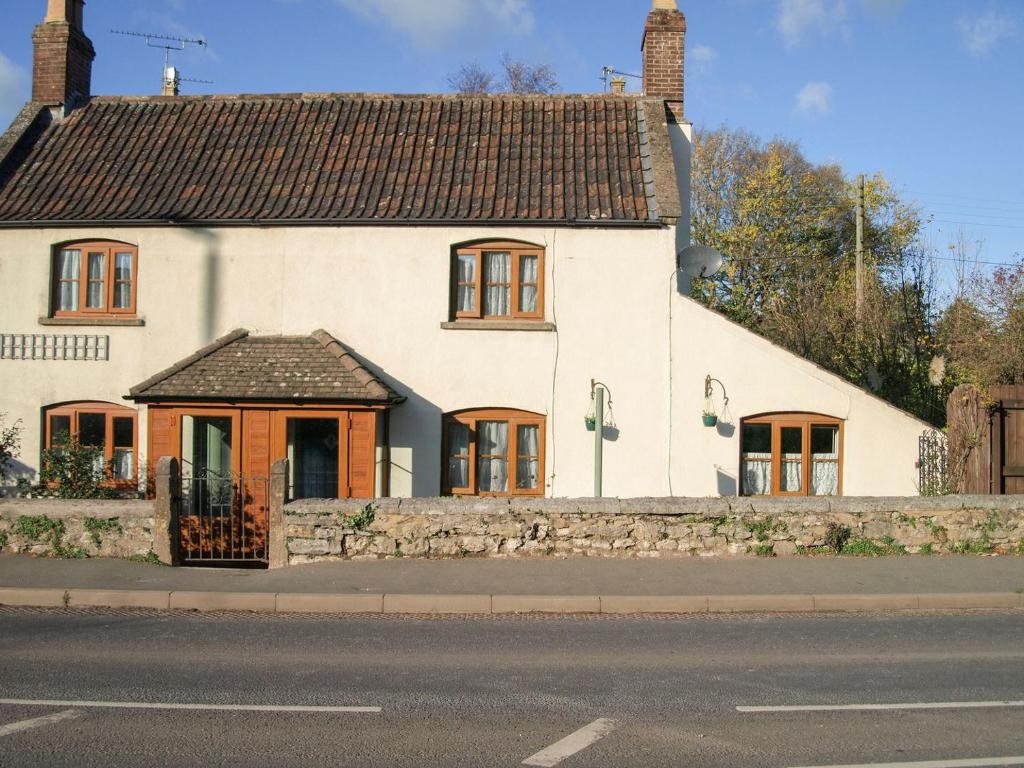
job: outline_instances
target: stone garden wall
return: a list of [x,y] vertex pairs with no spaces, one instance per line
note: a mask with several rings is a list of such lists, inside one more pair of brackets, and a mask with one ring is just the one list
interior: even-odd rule
[[152,501],[133,500],[0,499],[0,553],[25,553],[43,556],[66,557],[97,557],[153,559],[154,505]]
[[344,559],[569,556],[640,557],[783,555],[825,553],[861,554],[1024,553],[1024,497],[950,496],[945,497],[778,499],[720,498],[698,499],[538,499],[530,500],[431,498],[360,501],[299,501],[283,507],[288,564]]

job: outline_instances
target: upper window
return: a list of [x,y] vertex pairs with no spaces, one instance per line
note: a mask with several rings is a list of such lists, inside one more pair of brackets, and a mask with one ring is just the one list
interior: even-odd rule
[[544,249],[520,243],[494,242],[455,249],[452,273],[452,301],[455,319],[542,319],[544,315],[543,286],[544,264]]
[[833,496],[842,494],[842,457],[843,423],[837,419],[816,414],[794,413],[781,413],[743,419],[741,430],[741,471],[743,495],[805,496]]
[[45,449],[61,451],[73,434],[81,445],[98,449],[96,472],[101,473],[105,467],[110,467],[111,477],[114,481],[134,481],[137,476],[137,426],[136,411],[127,407],[101,402],[83,402],[66,404],[49,408],[45,412]]
[[136,313],[136,294],[138,250],[135,246],[115,242],[88,242],[64,245],[55,252],[53,295],[53,314],[58,317],[79,316],[92,317],[132,315]]
[[448,415],[444,419],[445,493],[459,495],[511,496],[516,495],[536,496],[544,494],[544,475],[545,417],[539,414],[505,409],[466,410]]

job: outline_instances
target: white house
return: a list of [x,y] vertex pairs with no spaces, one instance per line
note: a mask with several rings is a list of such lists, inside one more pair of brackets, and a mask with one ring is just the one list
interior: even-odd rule
[[[603,493],[612,496],[779,494],[907,495],[916,493],[917,440],[924,423],[693,302],[679,287],[676,252],[688,244],[690,129],[683,110],[684,18],[672,0],[655,0],[642,36],[644,94],[521,96],[298,94],[136,98],[91,96],[92,46],[82,28],[82,0],[50,0],[46,20],[36,28],[33,98],[0,140],[0,413],[22,421],[25,472],[34,471],[43,448],[59,446],[71,434],[104,450],[118,480],[133,486],[160,455],[179,457],[186,471],[266,476],[274,459],[291,458],[291,497],[468,494],[586,496],[594,492],[594,435],[585,424],[596,379],[610,401],[603,430]],[[714,427],[701,422],[707,404],[719,418]]]

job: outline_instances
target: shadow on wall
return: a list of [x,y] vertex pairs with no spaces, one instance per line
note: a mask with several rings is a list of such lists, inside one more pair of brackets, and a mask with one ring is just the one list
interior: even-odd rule
[[14,496],[17,492],[17,483],[22,480],[32,483],[36,482],[36,477],[37,473],[36,469],[16,459],[12,459],[6,468],[6,477],[0,483],[0,498],[7,496]]
[[203,243],[203,249],[201,270],[203,275],[203,289],[196,294],[200,304],[197,309],[202,322],[202,329],[206,343],[213,340],[221,333],[219,312],[220,306],[218,299],[220,276],[219,236],[205,228],[187,228],[185,232]]
[[717,480],[717,491],[720,496],[736,496],[738,492],[737,489],[737,478],[729,472],[721,468],[716,468]]
[[406,401],[391,410],[389,432],[390,460],[388,469],[392,496],[407,492],[413,496],[439,496],[441,491],[441,474],[442,412],[440,407],[421,396],[411,387],[392,376],[358,354],[358,345],[335,335],[347,347],[356,351],[355,355],[364,366],[399,394],[406,397]]

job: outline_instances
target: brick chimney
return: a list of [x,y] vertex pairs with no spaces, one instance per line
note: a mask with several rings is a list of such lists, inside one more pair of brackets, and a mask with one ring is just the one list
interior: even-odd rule
[[55,113],[66,114],[85,103],[91,95],[91,69],[95,51],[83,28],[83,12],[84,0],[48,0],[47,13],[44,22],[36,27],[33,33],[34,52],[32,100],[50,106]]
[[686,21],[684,15],[679,11],[676,0],[653,0],[652,9],[647,18],[641,47],[643,62],[643,85],[645,96],[665,99],[669,113],[677,120],[683,120],[684,86],[684,64]]

